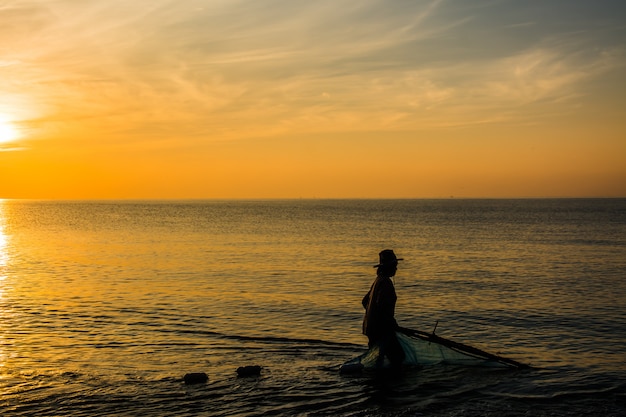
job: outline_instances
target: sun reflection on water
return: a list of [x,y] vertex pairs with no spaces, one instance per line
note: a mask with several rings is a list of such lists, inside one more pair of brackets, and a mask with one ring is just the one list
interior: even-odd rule
[[[6,201],[1,199],[0,200],[0,316],[4,316],[2,307],[5,285],[5,281],[7,277],[8,262],[9,258],[8,251],[8,238],[5,232],[6,215],[5,210]],[[3,347],[5,345],[4,340],[4,334],[0,333],[0,370],[4,367],[6,357],[6,353]],[[7,319],[3,317],[1,318],[3,321]]]
[[8,238],[5,232],[6,215],[5,214],[5,207],[6,201],[0,199],[0,299],[2,298],[3,290],[3,281],[7,278],[6,272],[8,261],[8,255],[7,250],[8,242]]

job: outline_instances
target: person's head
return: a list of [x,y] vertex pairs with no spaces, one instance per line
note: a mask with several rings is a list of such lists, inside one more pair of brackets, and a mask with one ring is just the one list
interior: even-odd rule
[[394,277],[397,270],[398,261],[403,259],[398,259],[392,249],[387,249],[379,252],[379,264],[374,266],[377,268],[377,275],[384,277]]

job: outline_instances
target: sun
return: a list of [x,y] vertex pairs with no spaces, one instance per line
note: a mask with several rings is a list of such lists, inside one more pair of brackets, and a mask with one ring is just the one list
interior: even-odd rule
[[17,131],[13,125],[9,122],[5,121],[0,118],[0,143],[5,143],[10,142],[16,140],[19,136]]

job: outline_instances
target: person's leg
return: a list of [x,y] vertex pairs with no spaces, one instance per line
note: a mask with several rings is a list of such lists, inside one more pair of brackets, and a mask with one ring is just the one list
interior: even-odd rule
[[389,359],[393,368],[400,368],[404,361],[406,355],[394,332],[387,339],[385,354]]

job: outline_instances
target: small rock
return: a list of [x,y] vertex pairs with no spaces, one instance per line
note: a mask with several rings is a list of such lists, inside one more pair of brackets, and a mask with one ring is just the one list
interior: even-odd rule
[[199,373],[189,373],[185,374],[184,379],[185,384],[193,384],[206,383],[208,380],[208,376],[207,374],[202,372],[197,372]]
[[257,365],[252,365],[254,366],[243,366],[238,368],[237,371],[238,376],[253,376],[260,375],[260,374],[262,367]]

